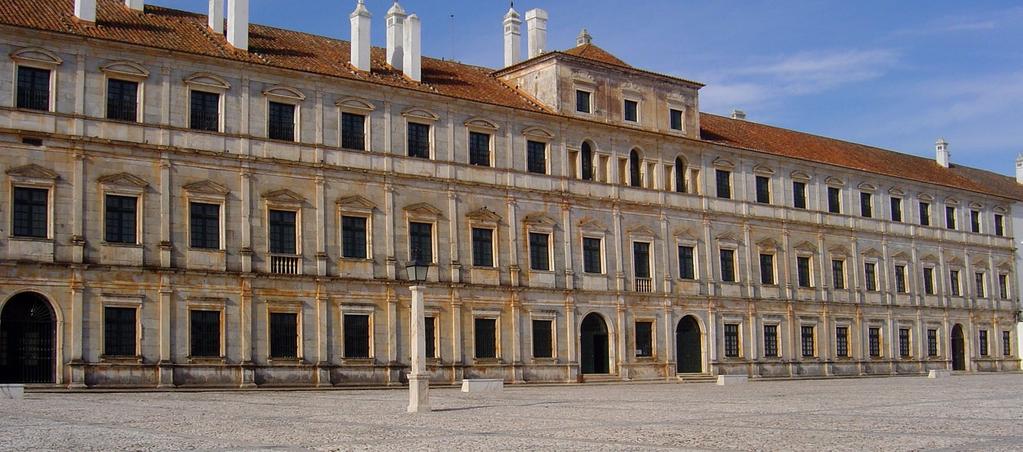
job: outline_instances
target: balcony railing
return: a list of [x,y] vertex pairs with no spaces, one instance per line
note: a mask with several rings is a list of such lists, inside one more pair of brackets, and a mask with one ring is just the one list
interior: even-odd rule
[[290,255],[281,255],[271,254],[269,262],[269,273],[287,275],[299,275],[302,273],[301,258],[300,256]]
[[635,278],[634,284],[634,288],[636,292],[644,293],[648,293],[652,292],[652,282],[651,278]]

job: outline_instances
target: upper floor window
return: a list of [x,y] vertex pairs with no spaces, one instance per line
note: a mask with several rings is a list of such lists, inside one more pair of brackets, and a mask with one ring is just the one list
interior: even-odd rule
[[586,180],[594,180],[594,164],[592,147],[589,143],[584,141],[582,144],[580,154],[581,179]]
[[137,213],[138,197],[132,196],[106,195],[104,200],[105,240],[108,243],[137,244]]
[[865,218],[872,218],[873,205],[872,198],[872,193],[862,192],[860,194],[860,204],[861,216]]
[[906,266],[904,265],[895,265],[895,277],[896,293],[908,293],[907,283]]
[[902,207],[902,198],[892,197],[890,200],[891,216],[891,220],[895,222],[903,222]]
[[19,237],[44,238],[48,237],[48,208],[49,190],[41,188],[14,187],[13,198],[12,221],[13,235]]
[[1009,299],[1008,278],[1008,274],[998,274],[999,297],[1002,299]]
[[220,112],[221,94],[219,93],[202,91],[193,89],[190,95],[190,120],[189,127],[194,130],[207,131],[216,132],[220,130]]
[[638,122],[639,108],[639,103],[636,101],[628,99],[624,101],[623,112],[624,120],[630,122]]
[[543,233],[529,232],[530,269],[540,271],[551,271],[550,260],[550,234]]
[[190,202],[190,247],[198,249],[220,249],[220,219],[221,205],[217,204],[194,202]]
[[809,288],[813,286],[812,275],[811,258],[806,256],[799,256],[797,259],[797,280],[799,288]]
[[760,259],[760,265],[761,283],[765,285],[773,285],[776,283],[774,265],[774,254],[760,254],[759,261]]
[[485,228],[472,228],[472,237],[473,265],[477,267],[494,267],[494,230]]
[[877,291],[877,286],[876,263],[868,262],[864,264],[865,283],[865,287],[867,291]]
[[630,186],[635,187],[642,187],[642,170],[641,172],[642,162],[638,153],[635,149],[630,152],[629,163]]
[[633,242],[633,257],[634,263],[633,268],[635,278],[650,278],[651,274],[650,265],[650,243],[646,242]]
[[407,129],[407,144],[408,156],[412,157],[430,159],[430,125],[412,122],[408,122]]
[[584,237],[583,240],[583,263],[585,273],[598,274],[603,273],[602,250],[602,239],[598,238]]
[[766,204],[771,204],[770,182],[770,178],[766,176],[756,176],[756,199],[757,203]]
[[994,227],[996,236],[1005,236],[1005,231],[1004,216],[1000,214],[994,214]]
[[841,189],[837,187],[828,187],[828,212],[837,214],[841,213]]
[[676,192],[683,193],[687,192],[687,186],[685,178],[686,168],[685,161],[680,157],[676,157],[674,164],[674,189]]
[[716,185],[717,197],[725,199],[731,199],[731,173],[730,171],[718,169],[716,172]]
[[924,291],[925,295],[935,295],[934,272],[934,267],[926,267],[923,269],[924,285]]
[[793,207],[800,209],[807,209],[807,187],[805,182],[801,181],[793,181]]
[[491,154],[490,149],[491,135],[479,132],[469,132],[469,163],[473,165],[484,166],[491,166]]
[[530,140],[527,143],[527,169],[530,173],[547,174],[547,143]]
[[267,137],[271,139],[290,141],[295,141],[296,110],[296,106],[292,104],[269,101],[268,106],[267,129]]
[[409,233],[410,257],[413,262],[433,263],[434,259],[433,252],[433,240],[432,223],[409,222]]
[[683,111],[678,109],[669,109],[669,115],[670,127],[672,130],[683,131]]
[[275,210],[271,209],[268,213],[268,232],[269,252],[275,254],[284,254],[293,255],[297,254],[297,212],[284,210]]
[[696,280],[695,263],[695,248],[691,246],[680,245],[678,248],[679,274],[680,279],[689,280]]
[[976,210],[970,210],[971,228],[971,232],[976,233],[981,233],[981,215],[980,211]]
[[931,223],[930,218],[930,204],[926,202],[919,202],[919,212],[920,224],[923,226],[930,226]]
[[367,228],[367,218],[355,216],[342,216],[342,257],[354,259],[363,259],[367,258]]
[[835,289],[846,289],[846,280],[845,269],[844,265],[845,261],[838,259],[833,259],[832,262],[832,271],[833,285]]
[[107,79],[106,114],[107,119],[136,122],[138,121],[138,97],[140,84],[135,81],[131,81],[112,78]]
[[592,106],[591,99],[592,95],[591,92],[583,90],[576,90],[576,111],[582,113],[592,113]]
[[956,208],[952,206],[947,206],[946,209],[946,217],[945,215],[946,227],[948,229],[953,230],[957,229],[956,214]]
[[365,139],[365,131],[366,115],[347,112],[341,112],[341,145],[343,149],[366,150]]
[[984,272],[975,272],[975,281],[976,295],[978,298],[982,298],[986,297],[986,276]]
[[950,270],[949,274],[951,294],[953,296],[957,296],[957,297],[961,295],[961,288],[959,272],[958,270]]
[[735,254],[735,250],[731,249],[721,249],[719,255],[721,276],[721,280],[725,282],[736,282]]
[[51,70],[33,67],[19,65],[17,71],[17,95],[16,104],[17,108],[21,108],[44,111],[50,111],[50,106]]

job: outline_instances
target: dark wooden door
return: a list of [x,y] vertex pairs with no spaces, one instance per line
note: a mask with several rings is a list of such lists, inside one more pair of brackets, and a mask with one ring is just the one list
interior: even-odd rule
[[951,344],[952,362],[953,370],[966,370],[965,355],[965,341],[961,324],[956,324],[953,328],[951,336]]
[[37,294],[25,293],[17,296],[8,301],[0,314],[0,383],[54,383],[55,355],[55,337],[56,325],[55,316],[48,302]]
[[693,316],[686,316],[678,324],[676,332],[677,373],[702,373],[702,341],[700,328],[698,323]]
[[591,313],[584,319],[580,331],[581,370],[583,374],[609,374],[609,339],[606,324],[598,314]]

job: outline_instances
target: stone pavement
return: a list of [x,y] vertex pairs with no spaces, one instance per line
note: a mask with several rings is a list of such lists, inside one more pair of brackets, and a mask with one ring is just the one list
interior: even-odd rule
[[722,387],[709,384],[627,384],[578,386],[508,387],[503,393],[466,395],[449,388],[432,390],[433,414],[406,415],[407,390],[299,391],[29,394],[22,401],[0,401],[0,450],[120,450],[211,449],[246,450],[272,448],[330,450],[372,449],[403,450],[545,449],[550,450],[643,450],[660,448],[758,450],[917,450],[922,449],[1023,450],[1023,374],[957,376],[936,381],[918,377],[762,382]]

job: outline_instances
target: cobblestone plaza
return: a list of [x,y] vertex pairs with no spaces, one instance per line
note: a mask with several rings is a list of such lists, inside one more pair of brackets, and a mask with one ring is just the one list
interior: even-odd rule
[[0,448],[7,450],[163,450],[168,449],[247,450],[271,448],[322,450],[380,449],[391,450],[476,450],[480,449],[631,450],[669,448],[731,450],[1019,450],[1023,445],[1023,374],[957,376],[936,380],[917,377],[754,382],[744,385],[721,387],[709,384],[629,384],[509,388],[502,393],[466,395],[448,387],[432,391],[435,413],[406,415],[407,391],[385,390],[28,394],[24,400],[0,402]]

